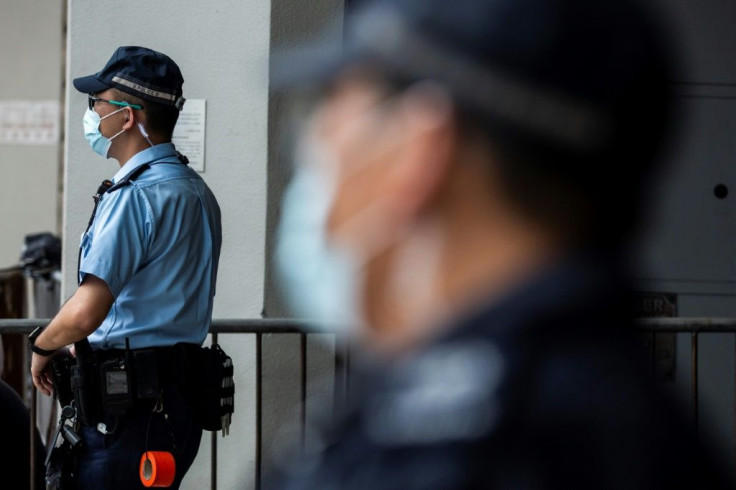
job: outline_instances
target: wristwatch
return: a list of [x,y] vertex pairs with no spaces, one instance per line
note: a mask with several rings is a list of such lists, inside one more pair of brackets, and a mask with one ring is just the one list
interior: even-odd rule
[[28,344],[29,342],[30,347],[33,352],[43,356],[49,356],[53,354],[57,350],[47,350],[39,347],[35,345],[35,341],[45,328],[39,325],[31,334],[28,339]]

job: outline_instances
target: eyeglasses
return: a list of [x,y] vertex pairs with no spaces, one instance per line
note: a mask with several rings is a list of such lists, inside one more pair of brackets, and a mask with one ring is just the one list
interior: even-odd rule
[[126,102],[112,100],[108,100],[96,97],[90,94],[88,97],[88,106],[90,110],[93,110],[96,102],[104,102],[121,107],[129,107],[133,109],[142,110],[143,106],[137,104],[133,104]]

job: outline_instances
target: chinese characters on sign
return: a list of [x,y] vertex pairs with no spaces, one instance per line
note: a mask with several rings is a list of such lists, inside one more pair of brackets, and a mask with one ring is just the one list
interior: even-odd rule
[[56,145],[59,141],[59,102],[51,100],[34,101],[26,100],[5,100],[0,102],[0,144],[39,145]]
[[174,131],[172,140],[177,150],[188,158],[190,167],[199,172],[204,172],[205,149],[206,99],[188,99],[185,103],[180,115]]

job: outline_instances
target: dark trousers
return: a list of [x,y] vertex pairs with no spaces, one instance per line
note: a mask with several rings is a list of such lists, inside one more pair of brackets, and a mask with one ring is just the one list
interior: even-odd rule
[[139,476],[140,459],[145,450],[154,451],[170,451],[174,456],[176,467],[176,479],[170,488],[177,489],[198,452],[202,431],[195,422],[190,404],[178,386],[173,385],[163,388],[163,412],[157,414],[147,406],[119,420],[112,434],[103,435],[96,428],[86,427],[81,430],[85,445],[80,455],[78,469],[75,477],[76,487],[81,490],[144,489]]

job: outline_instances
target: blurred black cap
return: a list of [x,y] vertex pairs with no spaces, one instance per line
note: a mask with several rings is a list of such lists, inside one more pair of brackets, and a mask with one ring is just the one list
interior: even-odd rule
[[77,78],[73,80],[74,87],[81,92],[91,94],[114,88],[149,101],[181,108],[185,100],[182,96],[182,86],[184,81],[178,65],[166,55],[148,48],[133,46],[123,46],[118,48],[102,70],[92,75]]
[[282,53],[273,65],[272,78],[275,87],[295,87],[328,82],[349,65],[367,65],[401,81],[437,81],[449,91],[460,107],[480,118],[485,126],[493,128],[502,139],[547,152],[583,156],[631,153],[631,163],[652,157],[665,132],[669,99],[667,84],[673,76],[667,40],[658,18],[634,0],[379,0],[362,2],[361,7],[345,21],[345,43],[339,50],[306,49]]

